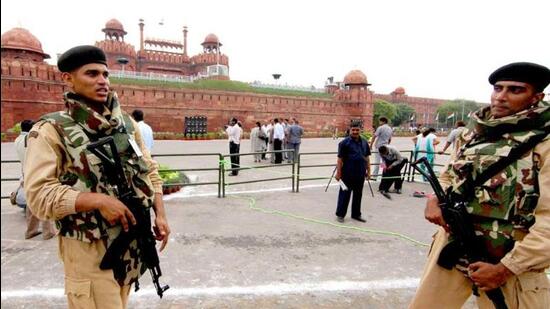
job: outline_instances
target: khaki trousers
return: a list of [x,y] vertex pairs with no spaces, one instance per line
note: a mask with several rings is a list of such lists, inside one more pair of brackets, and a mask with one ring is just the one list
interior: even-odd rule
[[68,302],[68,308],[96,309],[120,309],[126,307],[131,286],[126,286],[120,287],[114,278],[112,270],[100,270],[99,265],[106,251],[104,244],[100,240],[89,243],[60,236],[59,239],[59,254],[64,264],[65,280],[65,292]]
[[[428,258],[420,284],[412,301],[409,308],[413,309],[450,308],[462,308],[463,305],[472,294],[472,282],[455,268],[448,270],[437,265],[437,260],[442,249],[447,244],[447,236],[444,230],[441,228],[434,236],[434,240]],[[550,283],[544,271],[539,272],[527,272],[510,278],[501,289],[505,297],[506,303],[509,309],[519,308],[524,309],[545,309],[550,308]],[[493,304],[484,293],[480,291],[481,296],[477,300],[478,307],[484,309],[494,308]]]

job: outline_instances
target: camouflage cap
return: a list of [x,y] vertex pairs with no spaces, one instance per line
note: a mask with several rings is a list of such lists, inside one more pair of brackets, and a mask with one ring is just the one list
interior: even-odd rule
[[90,45],[80,45],[72,48],[63,53],[58,59],[57,65],[59,70],[62,72],[70,72],[84,65],[91,63],[98,63],[102,64],[107,65],[106,56],[103,50],[97,47]]
[[518,62],[514,63],[511,63],[501,67],[491,74],[488,79],[490,84],[493,85],[499,81],[512,81],[528,83],[534,87],[537,92],[542,92],[550,82],[550,69],[544,66],[538,64],[526,62]]

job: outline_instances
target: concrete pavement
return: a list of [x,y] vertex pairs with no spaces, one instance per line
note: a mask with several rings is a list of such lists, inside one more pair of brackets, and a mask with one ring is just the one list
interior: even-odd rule
[[[186,188],[176,194],[165,196],[165,204],[172,231],[167,249],[161,253],[162,283],[172,286],[161,301],[157,298],[147,272],[141,279],[142,290],[131,294],[129,308],[405,308],[412,297],[422,271],[430,240],[435,228],[423,219],[423,206],[426,199],[411,197],[414,190],[429,191],[428,185],[417,183],[405,183],[403,193],[390,201],[376,193],[377,183],[373,183],[376,197],[371,197],[366,184],[363,196],[362,211],[368,223],[360,223],[347,217],[342,225],[334,217],[338,188],[335,183],[324,193],[325,180],[305,183],[299,193],[290,192],[289,181],[266,182],[229,187],[227,198],[216,198],[216,189],[210,186]],[[57,239],[43,241],[39,236],[31,240],[23,240],[25,223],[22,211],[2,201],[1,280],[2,308],[65,308],[66,303],[63,293],[63,277],[62,266],[57,256]],[[218,148],[223,152],[227,145],[219,141],[199,142],[162,142],[157,142],[158,152],[170,153],[182,147],[188,152],[210,152]],[[334,149],[336,141],[329,139],[305,140],[302,151],[318,151],[329,148]],[[286,173],[285,168],[278,170],[247,170],[238,175],[239,180],[259,177],[258,173]],[[329,176],[333,168],[328,167],[311,172]],[[205,166],[204,160],[197,163],[185,163],[186,166]],[[334,156],[316,162],[334,162]],[[199,181],[213,176],[197,175]],[[243,158],[243,165],[252,163]],[[2,144],[2,159],[6,159]]]

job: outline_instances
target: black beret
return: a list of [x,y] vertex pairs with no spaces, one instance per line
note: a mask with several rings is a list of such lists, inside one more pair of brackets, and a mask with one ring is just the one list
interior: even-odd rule
[[84,65],[91,63],[98,63],[102,64],[107,65],[106,56],[102,49],[94,46],[88,45],[84,45],[80,46],[77,46],[70,49],[63,53],[58,59],[57,63],[58,69],[62,72],[70,72]]
[[515,63],[511,63],[501,67],[491,74],[488,79],[490,84],[494,85],[497,81],[512,81],[528,83],[534,87],[536,91],[540,92],[543,91],[550,82],[550,69],[544,66],[538,64],[526,62],[517,62]]

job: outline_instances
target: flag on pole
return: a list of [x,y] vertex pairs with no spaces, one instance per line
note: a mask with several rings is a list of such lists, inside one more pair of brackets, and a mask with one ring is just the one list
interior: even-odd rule
[[439,117],[439,112],[438,112],[435,117],[434,120],[437,121],[438,121]]
[[415,114],[411,114],[410,121],[413,121],[415,117]]
[[447,119],[450,119],[455,117],[455,113],[454,112],[448,116]]

